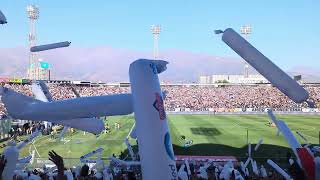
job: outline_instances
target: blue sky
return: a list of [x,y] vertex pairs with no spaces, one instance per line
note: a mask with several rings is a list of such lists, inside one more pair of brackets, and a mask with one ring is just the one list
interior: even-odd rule
[[307,66],[320,69],[320,50],[319,46],[320,22],[320,1],[316,0],[253,0],[249,1],[225,0],[160,0],[156,1],[150,0],[129,0],[125,1],[99,0],[82,1],[76,0],[1,0],[1,9],[8,19],[8,24],[0,27],[0,48],[23,46],[27,46],[28,22],[26,15],[26,6],[31,3],[37,4],[40,9],[40,18],[37,25],[39,44],[68,40],[72,42],[72,46],[88,47],[103,46],[141,51],[152,52],[152,35],[149,28],[153,24],[160,24],[162,28],[159,42],[160,54],[162,50],[174,49],[212,55],[238,57],[221,41],[221,37],[213,34],[213,30],[231,27],[237,30],[244,24],[249,24],[253,27],[249,40],[268,57],[282,67],[286,69],[298,66]]

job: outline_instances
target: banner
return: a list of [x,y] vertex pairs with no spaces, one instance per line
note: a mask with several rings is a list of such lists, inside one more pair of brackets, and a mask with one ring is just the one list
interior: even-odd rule
[[186,160],[193,161],[205,161],[222,162],[229,162],[229,161],[233,162],[237,162],[239,161],[235,158],[237,157],[231,156],[195,156],[181,155],[177,155],[176,157],[175,155],[175,160],[178,161],[182,161]]
[[43,69],[49,69],[49,63],[44,61],[40,61],[39,64],[40,62],[40,67]]

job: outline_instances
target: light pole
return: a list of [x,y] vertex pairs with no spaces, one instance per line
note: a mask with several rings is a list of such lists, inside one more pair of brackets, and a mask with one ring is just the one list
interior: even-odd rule
[[[27,6],[27,14],[30,21],[29,43],[29,46],[30,48],[36,45],[37,38],[36,35],[36,27],[35,29],[37,19],[39,18],[39,8],[34,5],[31,5]],[[29,57],[28,74],[28,78],[32,80],[36,80],[39,79],[39,65],[37,59],[37,54],[32,52],[29,52]]]
[[[251,34],[252,30],[252,27],[249,25],[243,25],[240,29],[241,34],[244,35],[244,36],[247,41],[249,34]],[[247,62],[245,62],[244,69],[244,77],[247,78],[249,77],[249,66]]]
[[158,59],[159,54],[158,49],[158,38],[161,31],[161,29],[160,25],[152,25],[151,27],[151,31],[153,35],[154,43],[153,52],[154,60]]

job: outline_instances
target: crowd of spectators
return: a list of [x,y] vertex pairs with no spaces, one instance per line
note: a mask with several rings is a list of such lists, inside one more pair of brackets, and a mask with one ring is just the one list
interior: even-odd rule
[[[99,161],[92,166],[91,167],[86,164],[69,168],[65,167],[63,157],[58,154],[54,151],[50,151],[48,154],[49,159],[52,163],[54,165],[50,167],[44,166],[43,168],[29,169],[19,169],[15,170],[13,180],[20,180],[29,179],[36,180],[93,180],[142,180],[142,174],[140,165],[135,165],[129,166],[120,164],[116,161],[111,160],[108,165],[103,163],[103,161]],[[256,170],[248,170],[248,168],[243,169],[237,162],[215,162],[208,160],[199,161],[189,160],[182,161],[177,161],[177,173],[175,176],[180,180],[281,180],[285,178],[274,170],[266,170],[263,165],[256,167]],[[287,171],[291,178],[301,180],[305,179],[305,175],[303,171],[296,162],[291,159],[288,162],[288,167]],[[4,170],[7,162],[4,156],[0,156],[0,177]]]
[[[306,103],[298,104],[295,103],[287,97],[276,88],[269,85],[243,86],[238,85],[238,86],[212,87],[214,86],[163,86],[162,89],[165,95],[165,104],[166,110],[173,111],[177,110],[184,111],[186,110],[191,111],[204,111],[222,109],[232,109],[239,108],[246,109],[251,108],[255,110],[267,108],[273,108],[281,110],[300,109],[308,106]],[[85,86],[73,86],[73,89],[77,91],[82,96],[94,96],[115,94],[122,93],[130,93],[130,87],[106,86],[93,87]],[[50,93],[52,94],[54,100],[59,100],[64,99],[75,98],[76,96],[70,85],[52,84],[48,84]],[[320,104],[320,86],[307,86],[306,88],[309,93],[311,98],[318,107]],[[30,85],[6,84],[5,86],[29,96],[32,96],[31,86]],[[5,113],[4,105],[0,102],[0,115]]]

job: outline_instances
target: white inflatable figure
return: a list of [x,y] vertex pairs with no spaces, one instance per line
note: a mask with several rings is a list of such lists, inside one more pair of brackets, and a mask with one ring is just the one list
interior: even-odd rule
[[174,179],[178,179],[175,163],[175,159],[169,132],[167,118],[164,107],[162,94],[158,77],[158,74],[166,70],[166,65],[168,62],[160,60],[151,60],[141,59],[130,64],[129,71],[135,120],[136,120],[137,135],[139,142],[139,152],[141,160],[142,175],[143,179],[151,179],[155,180]]
[[97,171],[96,176],[98,179],[103,177],[103,171],[105,167],[103,160],[101,159],[102,153],[98,153],[98,155],[96,165],[96,169]]
[[315,175],[317,176],[315,176],[317,180],[319,180],[320,178],[320,157],[317,157],[314,159],[315,163]]
[[201,166],[199,169],[200,174],[198,176],[204,179],[208,179],[208,175],[206,170],[208,169],[204,166]]
[[27,137],[27,139],[21,142],[17,145],[17,149],[20,150],[24,147],[29,143],[33,141],[34,139],[40,135],[41,135],[41,132],[38,130],[36,130],[36,131],[31,134],[31,135]]
[[308,147],[312,144],[308,144],[303,146],[309,153],[313,158],[315,157],[313,151]]
[[3,13],[0,11],[0,24],[6,24],[7,22],[7,20]]
[[18,163],[24,164],[29,163],[32,157],[31,155],[29,156],[27,156],[23,158],[19,159],[18,158]]
[[230,161],[227,162],[227,163],[229,167],[230,168],[234,168],[234,166],[232,162]]
[[289,160],[289,164],[291,165],[294,164],[294,161],[291,157]]
[[184,170],[185,168],[185,164],[182,164],[179,170],[178,171],[178,177],[182,180],[188,180],[188,175],[186,171]]
[[245,173],[245,167],[243,162],[241,160],[240,165],[240,167],[242,172]]
[[274,123],[276,126],[278,130],[277,132],[277,136],[281,135],[280,134],[279,124],[278,121],[274,115],[271,109],[268,109],[267,111],[268,115]]
[[267,172],[263,165],[261,165],[260,172],[260,176],[264,177],[264,178],[268,176],[267,173]]
[[[101,158],[101,154],[104,149],[100,147],[98,148],[97,149],[90,152],[80,157],[80,162],[83,163],[97,163],[97,159],[99,159],[99,153]],[[94,155],[97,154],[98,156],[98,158],[94,160],[87,160],[89,159],[86,159]]]
[[93,117],[113,116],[118,115],[127,115],[133,113],[132,104],[132,96],[129,94],[121,94],[102,96],[95,96],[85,97],[63,100],[54,101],[50,102],[43,102],[17,92],[5,87],[0,87],[0,93],[2,88],[2,94],[1,99],[5,106],[8,113],[12,118],[17,119],[26,119],[34,121],[64,121],[64,123],[70,122],[70,125],[80,125],[76,128],[79,129],[84,128],[94,122],[81,121],[80,124],[78,120],[72,123],[73,119]]
[[222,40],[232,49],[253,67],[283,93],[289,97],[292,100],[297,103],[301,103],[307,101],[309,105],[310,107],[314,107],[314,103],[313,105],[312,102],[308,102],[309,94],[306,90],[288,75],[284,72],[265,56],[260,52],[240,35],[232,29],[230,27],[224,31],[219,31],[218,33],[223,32]]
[[103,180],[113,180],[113,175],[109,168],[105,168],[103,172]]
[[101,158],[101,154],[99,154],[97,159],[96,166],[97,171],[102,172],[104,168],[104,163],[102,159]]
[[8,179],[8,180],[13,178],[15,169],[16,169],[16,165],[18,161],[19,153],[19,151],[17,147],[16,148],[16,143],[13,141],[9,141],[6,148],[5,149],[3,153],[4,156],[7,161],[6,165],[3,172],[2,177],[4,179]]
[[[45,102],[49,102],[53,101],[51,93],[49,92],[49,88],[47,86],[44,82],[45,81],[33,81],[32,86],[31,84],[31,88],[34,98],[35,96],[35,99]],[[47,128],[52,125],[50,122],[44,121],[45,128]]]
[[291,177],[281,168],[275,163],[271,160],[269,159],[268,158],[267,163],[271,166],[280,174],[287,180],[291,180]]
[[23,180],[24,179],[29,175],[23,170],[19,169],[17,170],[15,170],[14,173],[16,175],[16,179],[18,179],[18,176],[20,179],[20,176]]
[[244,169],[245,168],[247,167],[251,160],[251,158],[249,156],[248,159],[246,161],[244,165]]
[[126,161],[118,159],[114,157],[110,157],[110,161],[111,160],[117,164],[119,165],[123,165],[128,167],[138,165],[142,164],[139,162],[141,161]]
[[215,167],[215,179],[219,180],[218,179],[219,175],[219,171],[218,167]]
[[81,168],[80,166],[76,166],[75,170],[74,168],[75,175],[76,177],[80,176]]
[[[64,127],[59,136],[60,141],[69,128],[70,127],[74,128],[88,132],[95,134],[99,134],[103,129],[104,131],[104,124],[102,120],[98,118],[77,118],[79,119],[63,120],[59,120],[48,122],[45,121],[44,125],[45,123],[46,128],[52,123],[63,125]],[[47,86],[44,82],[45,81],[36,81],[32,83],[32,91],[35,98],[35,99],[39,100],[43,102],[51,102],[53,101],[51,93],[50,94],[49,89]]]
[[280,120],[277,120],[272,111],[269,108],[268,113],[269,116],[276,125],[278,129],[284,136],[288,143],[292,149],[292,150],[297,158],[299,166],[301,167],[301,165],[299,157],[297,153],[297,148],[302,148],[301,144],[299,143],[291,131],[286,124],[286,123]]
[[[159,60],[149,60],[141,59],[134,62],[130,66],[129,71],[132,94],[123,94],[102,96],[90,97],[84,97],[72,99],[49,102],[43,102],[27,96],[15,92],[7,88],[0,88],[0,92],[2,92],[2,100],[10,116],[17,119],[22,119],[48,121],[70,120],[80,118],[108,116],[123,115],[131,114],[135,109],[134,113],[137,127],[137,136],[139,140],[139,152],[141,159],[142,175],[143,179],[177,179],[177,172],[175,164],[175,160],[169,133],[167,119],[163,104],[163,99],[159,81],[158,74],[165,70],[167,62]],[[85,124],[76,122],[85,129]]]
[[248,177],[250,174],[248,168],[246,168],[245,171],[245,175]]
[[64,139],[64,135],[67,131],[69,128],[68,126],[64,126],[62,131],[60,132],[58,140],[61,141],[65,140]]
[[[54,177],[52,176],[54,176],[52,172],[48,172],[48,174],[47,174],[49,178],[49,180],[54,180]],[[77,177],[77,176],[76,175],[76,177]]]
[[312,149],[313,152],[315,153],[320,152],[320,146],[313,146]]
[[191,172],[188,160],[186,159],[185,158],[184,162],[187,168],[187,172],[190,177],[191,173]]
[[223,168],[221,172],[219,177],[221,178],[219,179],[224,179],[229,180],[230,178],[230,174],[232,171],[230,165],[231,164],[226,163]]
[[[301,144],[299,143],[295,137],[286,124],[286,123],[280,120],[278,120],[280,130],[284,136],[288,143],[292,149],[296,156],[296,157],[300,158],[299,157],[297,153],[297,148],[302,148]],[[297,162],[300,162],[300,160],[298,159],[299,161]]]
[[259,143],[255,146],[254,150],[257,151],[260,146],[263,142],[263,139],[261,139],[257,142]]
[[241,175],[241,174],[238,170],[234,169],[235,176],[235,180],[244,180],[244,179]]
[[129,136],[134,139],[137,139],[137,136],[135,122],[131,129],[129,133]]
[[31,154],[30,156],[29,156],[19,159],[18,160],[16,167],[16,169],[23,169],[29,162],[30,164],[30,162],[32,158]]
[[67,178],[67,180],[73,180],[74,179],[73,176],[72,172],[70,170],[66,170],[65,172],[64,170],[64,174]]
[[128,138],[125,138],[125,143],[129,152],[130,156],[134,162],[136,160],[135,155],[134,153],[131,145]]
[[68,47],[71,43],[72,42],[65,41],[63,42],[61,42],[49,44],[36,46],[31,47],[30,50],[32,52],[36,52],[49,50],[59,48]]
[[251,143],[249,143],[248,146],[248,157],[252,158],[251,157]]
[[259,171],[255,160],[251,159],[252,171],[253,169],[254,174],[259,175]]
[[101,172],[97,172],[94,177],[97,179],[102,179],[103,178],[103,174]]

